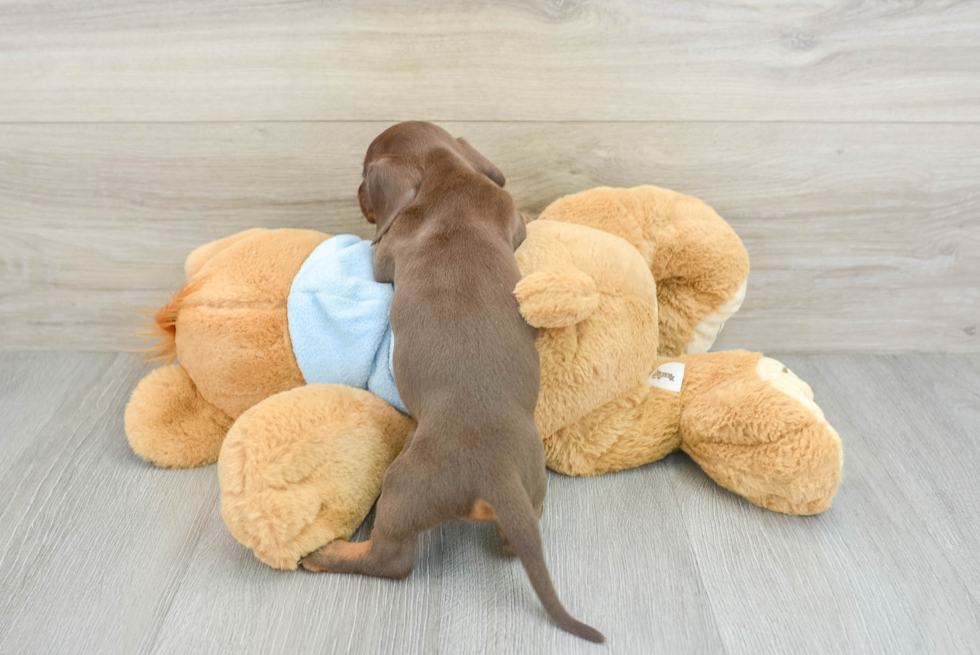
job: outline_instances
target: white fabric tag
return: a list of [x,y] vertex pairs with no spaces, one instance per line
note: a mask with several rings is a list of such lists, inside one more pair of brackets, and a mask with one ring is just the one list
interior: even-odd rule
[[685,370],[685,364],[680,362],[668,362],[659,366],[649,377],[647,381],[648,385],[665,389],[675,392],[680,392]]

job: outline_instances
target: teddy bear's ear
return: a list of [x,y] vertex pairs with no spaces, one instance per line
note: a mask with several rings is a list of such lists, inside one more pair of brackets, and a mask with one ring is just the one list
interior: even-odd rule
[[540,328],[556,328],[574,325],[586,319],[598,306],[599,294],[594,280],[580,269],[569,266],[536,271],[526,276],[517,284],[514,293],[520,305],[520,311],[530,325]]

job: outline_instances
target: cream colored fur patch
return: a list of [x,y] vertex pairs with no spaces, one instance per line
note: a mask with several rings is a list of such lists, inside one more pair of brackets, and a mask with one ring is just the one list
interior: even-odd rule
[[740,309],[746,294],[747,280],[740,285],[733,298],[724,304],[695,327],[692,341],[685,345],[685,354],[694,354],[707,352],[713,344],[728,318]]
[[[756,366],[756,371],[760,378],[768,381],[778,390],[793,398],[802,404],[820,423],[824,424],[838,441],[840,440],[839,434],[827,421],[821,408],[815,403],[813,392],[809,385],[778,360],[767,357],[761,357]],[[844,454],[841,449],[841,460]]]

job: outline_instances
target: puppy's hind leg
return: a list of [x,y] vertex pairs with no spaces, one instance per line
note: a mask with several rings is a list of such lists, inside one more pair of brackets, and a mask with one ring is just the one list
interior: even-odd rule
[[357,574],[394,579],[405,579],[414,568],[417,537],[419,533],[430,528],[438,522],[433,515],[419,516],[419,509],[428,506],[419,502],[419,490],[423,487],[415,484],[414,475],[405,470],[411,468],[396,460],[389,469],[381,496],[378,501],[376,519],[369,541],[353,543],[340,540],[332,542],[301,560],[300,565],[309,571]]
[[369,541],[361,542],[334,541],[302,559],[300,565],[309,571],[356,574],[400,580],[405,578],[413,571],[417,536],[400,540],[394,540],[376,535],[376,530]]
[[515,558],[519,556],[518,552],[515,548],[509,541],[498,522],[497,526],[498,534],[501,541],[502,550],[505,557],[510,558]]

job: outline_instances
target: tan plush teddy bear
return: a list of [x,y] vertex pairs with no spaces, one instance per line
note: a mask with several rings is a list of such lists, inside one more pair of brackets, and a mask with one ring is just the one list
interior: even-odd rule
[[[596,189],[557,200],[528,226],[528,237],[516,254],[523,277],[515,291],[526,319],[541,330],[538,340],[542,379],[536,417],[551,469],[571,475],[590,475],[642,465],[682,448],[717,482],[762,507],[793,514],[812,514],[829,507],[841,476],[842,443],[813,400],[808,386],[775,360],[743,351],[703,354],[744,295],[748,264],[744,248],[730,227],[702,201],[653,186],[630,189]],[[218,460],[224,519],[234,535],[270,566],[294,569],[299,558],[334,539],[349,537],[363,520],[380,491],[386,467],[397,454],[414,421],[394,408],[390,389],[380,383],[391,344],[385,331],[384,292],[364,278],[362,245],[340,246],[326,234],[299,230],[251,230],[199,248],[187,260],[188,283],[157,316],[165,335],[159,353],[180,361],[153,372],[138,385],[126,411],[126,431],[133,449],[147,460],[168,467],[198,466]],[[337,338],[346,357],[326,358],[317,370],[300,345],[309,329],[320,329],[314,341]],[[312,319],[299,312],[298,286],[308,294],[317,266],[327,266],[326,289],[305,305],[325,314]],[[366,357],[347,340],[352,333],[359,344],[369,334]],[[338,378],[346,384],[305,384]],[[335,261],[356,262],[338,270]],[[334,359],[346,362],[338,373]]]

